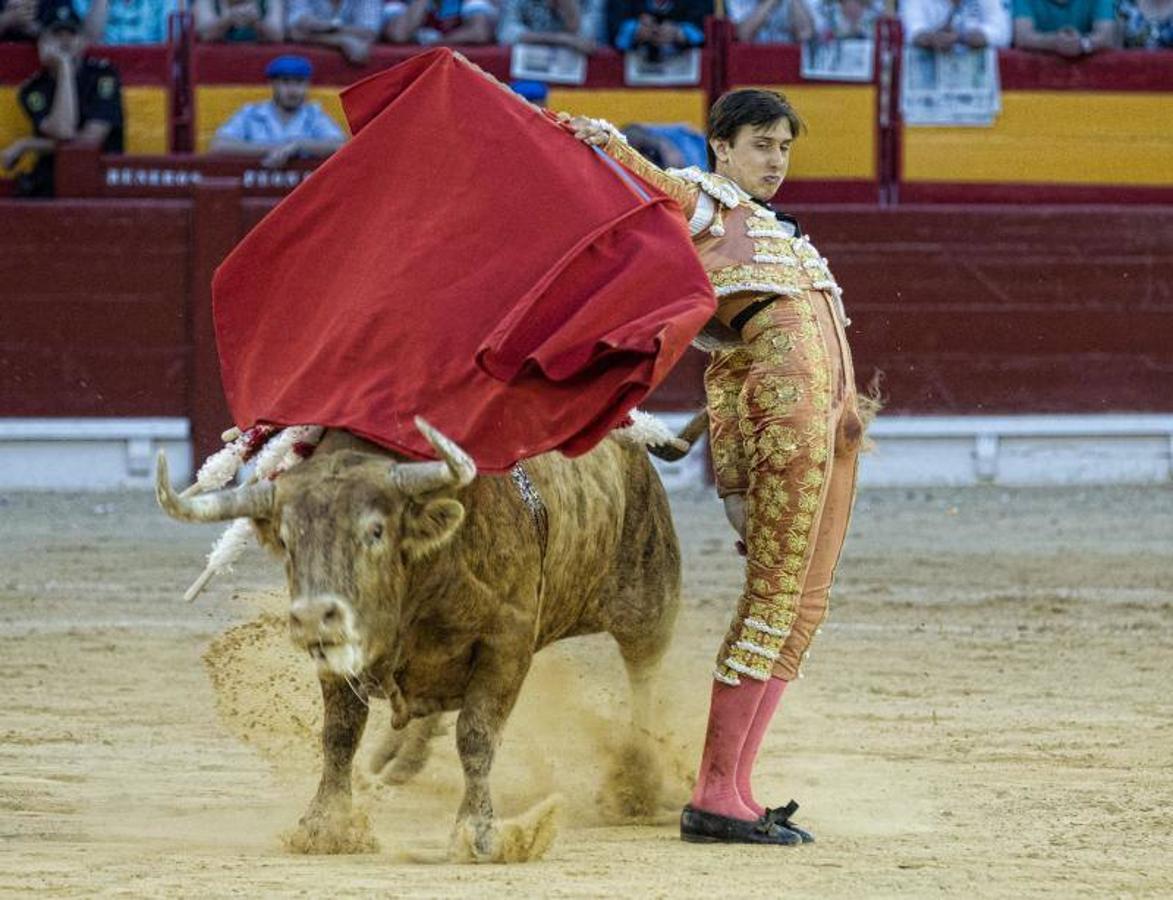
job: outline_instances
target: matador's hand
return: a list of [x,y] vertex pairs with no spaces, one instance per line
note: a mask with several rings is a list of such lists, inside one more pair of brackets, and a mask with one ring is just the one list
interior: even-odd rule
[[588,144],[596,146],[603,146],[608,142],[614,131],[614,127],[605,121],[581,116],[571,116],[564,112],[558,114],[558,119],[569,127],[573,132],[575,138]]

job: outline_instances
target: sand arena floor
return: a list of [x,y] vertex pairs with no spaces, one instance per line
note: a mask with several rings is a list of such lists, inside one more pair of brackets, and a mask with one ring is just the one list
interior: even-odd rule
[[649,822],[615,825],[599,798],[626,712],[621,664],[607,638],[576,639],[542,652],[535,665],[498,757],[494,785],[498,813],[511,817],[556,792],[562,796],[558,839],[544,861],[507,867],[440,863],[462,786],[451,734],[439,738],[429,767],[412,784],[392,788],[365,774],[365,757],[387,716],[379,709],[360,755],[357,797],[382,848],[377,853],[342,857],[303,857],[285,851],[279,835],[295,823],[316,785],[318,700],[310,662],[295,655],[283,633],[280,569],[260,555],[190,606],[180,600],[218,529],[168,522],[147,495],[0,495],[0,894],[7,896],[584,896],[694,897],[1173,896],[1173,488],[1140,489],[884,491],[861,494],[829,621],[801,680],[788,692],[759,764],[758,794],[775,805],[795,796],[820,843],[802,849],[698,847],[677,840],[674,808],[684,799],[703,729],[711,659],[738,587],[740,568],[718,505],[711,498],[673,498],[686,562],[684,611],[660,696],[668,805]]

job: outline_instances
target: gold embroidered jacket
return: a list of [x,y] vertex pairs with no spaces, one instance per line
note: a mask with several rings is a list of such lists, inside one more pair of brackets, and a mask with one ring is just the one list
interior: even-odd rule
[[842,306],[841,291],[827,266],[827,262],[805,236],[796,236],[765,207],[729,179],[695,168],[660,170],[628,144],[619,131],[613,131],[603,151],[675,200],[684,212],[696,248],[718,298],[780,295],[797,297],[812,289],[830,293],[836,313],[845,327],[849,323]]

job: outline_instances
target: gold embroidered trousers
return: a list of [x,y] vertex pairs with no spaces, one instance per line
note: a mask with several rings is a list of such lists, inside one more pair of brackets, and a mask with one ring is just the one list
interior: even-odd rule
[[710,420],[710,440],[719,495],[744,494],[746,509],[747,580],[734,619],[718,657],[715,678],[732,685],[743,676],[765,681],[772,675],[793,680],[828,609],[829,592],[846,533],[854,500],[857,462],[862,433],[849,348],[830,293],[811,289],[798,297],[780,297],[749,320],[741,331],[746,347],[715,353],[705,374]]

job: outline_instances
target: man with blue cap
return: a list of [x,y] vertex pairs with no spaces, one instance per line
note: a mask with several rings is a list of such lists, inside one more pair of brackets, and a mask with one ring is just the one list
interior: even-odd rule
[[261,157],[261,164],[268,167],[279,167],[296,158],[328,156],[344,143],[346,135],[318,103],[307,101],[312,69],[310,61],[301,55],[281,55],[270,61],[265,71],[274,92],[271,100],[246,105],[217,130],[209,151],[215,154]]

